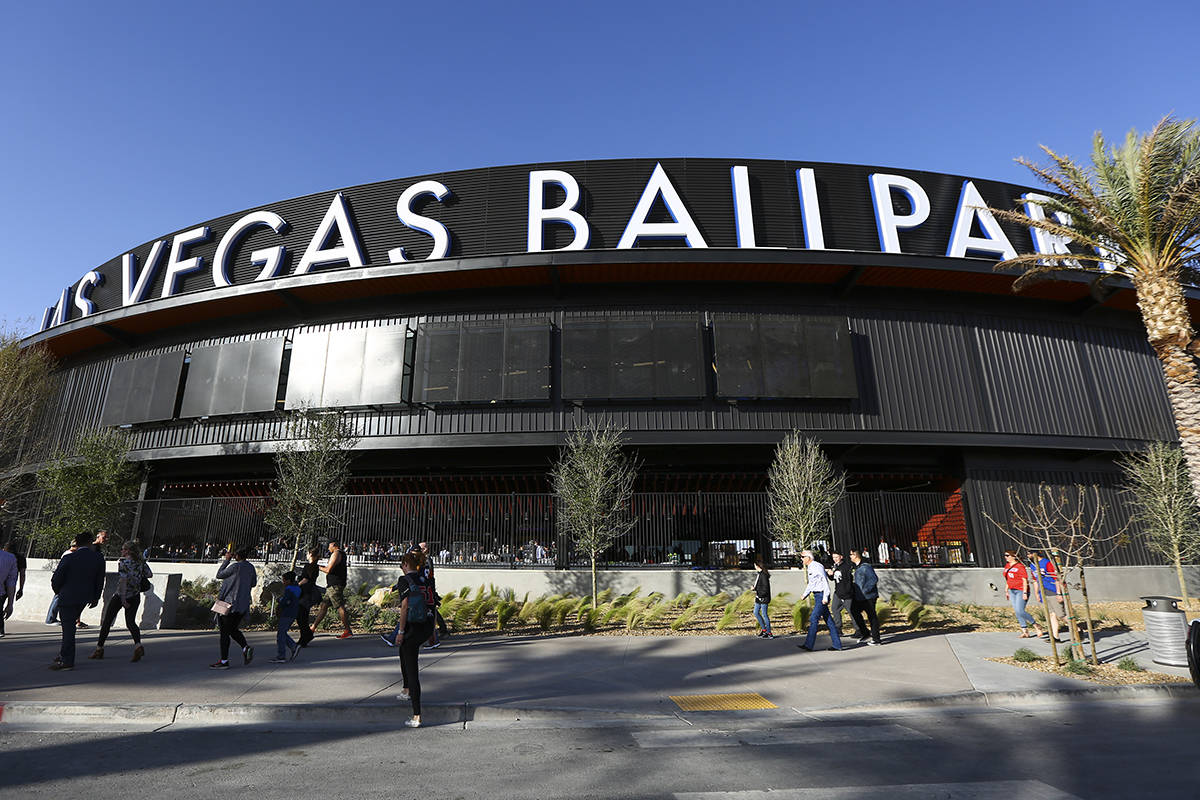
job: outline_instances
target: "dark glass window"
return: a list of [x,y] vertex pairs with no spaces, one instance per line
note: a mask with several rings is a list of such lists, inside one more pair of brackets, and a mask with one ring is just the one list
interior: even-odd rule
[[173,418],[184,358],[183,350],[114,363],[110,375],[100,422],[104,426],[167,420]]
[[404,389],[407,329],[403,326],[380,327],[298,334],[293,342],[285,401],[285,408],[311,407],[316,408],[396,404],[405,401]]
[[718,314],[713,317],[714,339],[718,395],[726,397],[769,398],[849,398],[858,396],[849,328],[845,318]]
[[181,418],[270,411],[275,409],[284,342],[283,338],[222,344],[218,346],[196,348],[192,355],[182,401]]
[[420,402],[464,402],[477,403],[501,400],[548,400],[550,395],[549,326],[545,320],[514,319],[501,321],[424,323],[418,327],[416,341],[416,364],[414,378],[414,399]]
[[671,398],[699,398],[703,392],[700,368],[701,358],[699,327],[696,317],[680,316],[664,316],[657,318],[650,315],[592,316],[569,313],[565,318],[562,337],[563,365],[563,396],[570,399]]

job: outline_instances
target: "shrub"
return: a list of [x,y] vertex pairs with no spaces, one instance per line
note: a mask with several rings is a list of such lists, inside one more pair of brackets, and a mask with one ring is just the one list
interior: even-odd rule
[[521,608],[520,604],[511,599],[507,599],[500,602],[496,607],[496,631],[502,631],[507,625],[517,614]]
[[582,610],[580,617],[580,621],[585,631],[590,632],[595,630],[603,610],[589,607]]
[[675,608],[686,609],[694,602],[697,596],[696,592],[689,592],[687,593],[681,592],[670,603],[671,607]]
[[617,597],[613,602],[614,607],[624,606],[633,600],[640,594],[641,589],[640,585],[630,592]]
[[361,627],[366,628],[373,628],[380,616],[381,609],[373,604],[367,604],[363,610],[360,622]]
[[615,601],[602,607],[604,611],[600,621],[601,626],[607,625],[615,618],[621,615],[624,607],[615,603]]
[[666,612],[672,608],[672,604],[664,599],[660,599],[660,601],[654,604],[645,611],[645,622],[648,624],[654,624],[658,622]]
[[738,619],[741,615],[738,610],[738,602],[734,601],[726,605],[723,614],[717,622],[715,627],[717,631],[723,631],[737,622]]
[[735,613],[740,614],[746,614],[751,613],[755,600],[755,595],[752,589],[744,592],[732,603]]
[[1126,656],[1117,663],[1117,668],[1124,671],[1135,672],[1142,672],[1147,671],[1132,657]]
[[387,608],[380,611],[378,622],[382,625],[390,629],[394,629],[399,623],[399,613],[397,609],[391,608]]
[[675,631],[679,631],[692,622],[699,612],[698,606],[693,606],[684,610],[670,625],[671,630]]
[[796,603],[792,610],[792,620],[794,629],[799,632],[807,631],[808,627],[808,622],[812,612],[814,601],[811,596]]
[[613,594],[613,590],[611,587],[599,592],[597,596],[597,603],[598,605],[606,603],[611,600]]
[[553,610],[553,621],[555,626],[560,627],[564,626],[568,615],[576,611],[580,602],[577,598],[567,597],[554,603]]
[[499,601],[493,596],[486,596],[472,603],[475,607],[471,616],[471,624],[475,626],[481,626],[489,613],[494,609]]
[[1067,661],[1063,668],[1064,671],[1076,675],[1089,675],[1093,673],[1093,668],[1089,665],[1084,660],[1071,658]]
[[1024,663],[1041,661],[1042,657],[1038,655],[1028,648],[1022,647],[1016,650],[1013,655],[1013,660]]
[[553,623],[553,619],[555,610],[555,601],[548,599],[538,603],[535,613],[536,620],[539,626],[542,631],[549,631]]

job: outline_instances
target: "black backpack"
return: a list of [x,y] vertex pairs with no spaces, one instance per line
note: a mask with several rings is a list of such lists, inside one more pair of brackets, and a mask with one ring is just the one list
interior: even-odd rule
[[407,595],[408,606],[407,613],[407,623],[422,624],[430,619],[430,608],[425,594],[424,587],[406,574],[404,578],[409,582],[409,591]]

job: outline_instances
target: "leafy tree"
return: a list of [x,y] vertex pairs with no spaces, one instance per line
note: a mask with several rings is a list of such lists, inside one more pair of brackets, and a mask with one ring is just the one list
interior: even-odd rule
[[589,425],[569,432],[550,475],[556,500],[556,522],[558,529],[568,537],[577,548],[587,553],[590,558],[593,606],[597,605],[597,559],[598,555],[633,528],[634,521],[630,516],[630,505],[639,463],[623,452],[623,428]]
[[1099,283],[1106,278],[1126,279],[1132,285],[1149,342],[1160,360],[1182,447],[1193,494],[1200,501],[1200,375],[1194,356],[1200,348],[1185,300],[1183,283],[1200,262],[1200,133],[1191,122],[1165,117],[1145,136],[1131,130],[1122,145],[1110,146],[1099,132],[1095,135],[1090,165],[1082,165],[1043,146],[1052,163],[1043,167],[1022,159],[1017,159],[1059,194],[1030,199],[1030,214],[994,209],[996,216],[1038,229],[1055,252],[1025,254],[998,263],[997,270],[1016,268],[1024,273],[1014,282],[1014,291],[1065,270],[1096,275]]
[[791,431],[776,448],[774,459],[768,475],[768,529],[775,540],[787,543],[797,552],[831,530],[831,511],[845,494],[844,475],[825,457],[817,440],[804,437],[799,431]]
[[103,429],[78,433],[70,455],[60,451],[37,475],[37,485],[43,492],[43,513],[34,527],[34,536],[43,552],[54,555],[66,548],[77,534],[84,531],[115,528],[125,505],[136,497],[142,470],[129,462],[130,440],[126,433],[113,429]]
[[1191,492],[1186,468],[1181,450],[1172,444],[1155,442],[1144,452],[1127,454],[1119,463],[1126,476],[1126,489],[1133,511],[1133,521],[1142,527],[1149,548],[1167,559],[1174,565],[1185,608],[1190,603],[1182,564],[1200,557],[1200,514]]
[[0,496],[3,500],[3,511],[7,514],[19,515],[28,510],[28,501],[36,495],[29,472],[22,466],[45,452],[37,445],[34,434],[57,385],[54,375],[55,362],[48,350],[41,346],[21,347],[19,334],[0,326]]
[[302,409],[292,413],[288,423],[288,438],[276,455],[277,478],[271,494],[272,502],[265,514],[265,524],[278,534],[293,541],[293,566],[299,561],[301,550],[314,545],[320,532],[341,521],[336,505],[338,496],[344,494],[350,471],[351,451],[358,440],[343,413],[332,411],[319,412],[309,409]]

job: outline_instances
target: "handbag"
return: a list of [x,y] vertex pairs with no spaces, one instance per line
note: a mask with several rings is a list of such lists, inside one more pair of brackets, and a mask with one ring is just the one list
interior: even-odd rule
[[227,615],[232,609],[232,604],[226,601],[218,599],[214,603],[211,609],[211,611],[218,615]]

